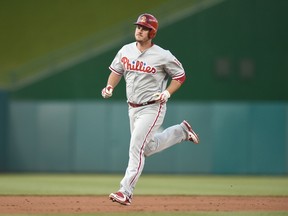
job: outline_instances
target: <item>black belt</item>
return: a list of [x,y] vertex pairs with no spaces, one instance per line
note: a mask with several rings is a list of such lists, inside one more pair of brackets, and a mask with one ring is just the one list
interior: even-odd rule
[[139,104],[135,104],[130,102],[127,103],[132,107],[135,108],[135,107],[139,107],[147,105],[153,104],[157,102],[155,99],[154,101],[150,101]]

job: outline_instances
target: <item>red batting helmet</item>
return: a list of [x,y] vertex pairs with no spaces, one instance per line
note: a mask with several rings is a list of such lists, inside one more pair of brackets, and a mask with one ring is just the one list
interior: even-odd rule
[[158,29],[158,22],[156,18],[152,15],[147,13],[144,13],[139,16],[136,23],[133,24],[138,25],[144,26],[150,29],[149,38],[151,38],[151,39],[155,37]]

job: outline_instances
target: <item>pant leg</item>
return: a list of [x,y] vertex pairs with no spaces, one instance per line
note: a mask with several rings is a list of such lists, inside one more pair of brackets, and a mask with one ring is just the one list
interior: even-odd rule
[[156,132],[162,124],[166,111],[166,105],[160,104],[155,104],[137,108],[133,108],[129,110],[129,118],[134,120],[130,123],[130,127],[134,127],[131,131],[131,135],[129,153],[129,160],[127,168],[125,174],[124,178],[120,181],[120,190],[129,196],[133,194],[133,191],[140,176],[142,172],[144,167],[145,161],[144,151],[146,146],[150,141]]
[[185,140],[186,140],[187,135],[185,131],[181,125],[179,124],[180,125],[175,125],[170,127],[166,129],[162,132],[160,133],[156,133],[153,139],[146,145],[144,153],[146,157],[148,157],[154,154],[162,151],[168,148]]

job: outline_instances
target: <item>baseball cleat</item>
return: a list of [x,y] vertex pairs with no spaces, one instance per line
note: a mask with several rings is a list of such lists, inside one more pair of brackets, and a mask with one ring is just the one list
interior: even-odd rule
[[182,124],[186,127],[185,131],[186,130],[188,134],[187,140],[191,141],[196,144],[197,144],[201,141],[200,140],[198,136],[193,130],[191,126],[188,122],[184,120],[182,123],[184,123]]
[[111,193],[109,196],[109,199],[113,201],[113,202],[117,202],[123,205],[131,205],[131,198],[119,191],[115,193]]

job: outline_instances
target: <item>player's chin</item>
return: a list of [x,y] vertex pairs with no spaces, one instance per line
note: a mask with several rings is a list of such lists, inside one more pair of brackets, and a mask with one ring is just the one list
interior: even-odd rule
[[138,36],[135,36],[135,40],[138,42],[144,41],[142,40],[144,39]]
[[135,35],[135,39],[141,41],[142,41],[146,38],[141,35],[137,35],[139,34]]

